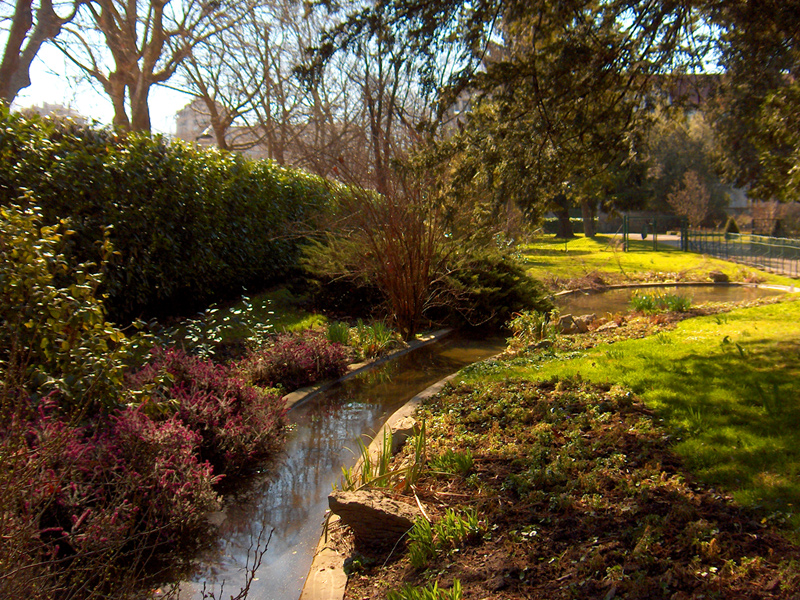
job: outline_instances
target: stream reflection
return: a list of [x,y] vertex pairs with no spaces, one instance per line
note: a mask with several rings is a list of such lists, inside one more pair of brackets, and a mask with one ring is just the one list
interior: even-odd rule
[[373,436],[388,416],[414,395],[449,374],[467,365],[503,351],[504,341],[500,338],[476,340],[454,335],[400,357],[335,387],[290,412],[289,418],[293,425],[285,451],[271,464],[265,465],[264,473],[250,479],[226,498],[226,504],[215,547],[200,557],[195,575],[181,586],[181,597],[202,598],[202,585],[218,590],[221,582],[225,582],[225,597],[236,593],[243,584],[248,564],[260,535],[267,537],[272,530],[271,542],[250,589],[249,599],[298,600],[320,535],[329,492],[340,476],[342,467],[354,464],[357,450],[355,440],[362,435]]

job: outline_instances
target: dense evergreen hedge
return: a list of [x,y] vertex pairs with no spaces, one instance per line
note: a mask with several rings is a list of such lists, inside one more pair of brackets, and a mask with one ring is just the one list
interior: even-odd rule
[[126,320],[132,317],[187,313],[212,302],[236,295],[244,287],[263,285],[285,275],[295,264],[302,222],[330,202],[330,187],[323,179],[264,161],[254,162],[237,155],[209,150],[155,136],[118,133],[78,126],[69,122],[14,115],[0,107],[0,204],[32,202],[42,207],[45,221],[52,224],[66,218],[74,232],[67,253],[75,262],[100,259],[99,241],[107,233],[117,253],[108,264],[105,283],[109,313],[114,320]]

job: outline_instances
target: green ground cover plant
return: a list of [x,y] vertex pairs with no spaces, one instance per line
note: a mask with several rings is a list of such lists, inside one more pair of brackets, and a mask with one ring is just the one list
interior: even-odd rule
[[785,285],[797,285],[797,280],[763,272],[733,263],[682,251],[666,244],[659,244],[657,251],[652,250],[652,242],[631,240],[629,252],[622,252],[621,239],[603,235],[588,239],[580,235],[567,242],[550,237],[537,239],[520,247],[520,257],[531,275],[547,283],[551,288],[562,289],[573,287],[591,287],[595,284],[622,283],[633,283],[643,281],[708,281],[708,274],[713,271],[725,273],[731,281],[744,282],[761,282]]
[[[418,415],[428,426],[428,451],[432,456],[469,449],[474,453],[474,474],[442,480],[440,475],[425,470],[414,489],[433,521],[413,534],[407,555],[374,556],[370,566],[348,582],[347,599],[390,596],[399,589],[423,588],[435,580],[441,590],[457,590],[474,598],[513,599],[763,597],[791,599],[800,583],[800,548],[777,533],[755,507],[742,507],[722,491],[696,482],[672,450],[672,431],[629,388],[609,383],[596,384],[573,376],[534,380],[507,371],[500,380],[462,378],[423,404]],[[473,511],[483,530],[446,554],[430,553],[437,545],[437,529],[449,529],[447,524],[467,510]]]
[[168,326],[161,325],[158,321],[152,321],[149,328],[156,341],[163,346],[178,346],[198,356],[223,361],[243,356],[249,348],[260,346],[277,334],[301,331],[324,325],[327,321],[324,316],[310,312],[301,307],[303,301],[286,288],[280,287],[252,295],[246,295],[224,305],[213,305],[192,317],[179,320]]
[[627,386],[663,418],[679,454],[691,471],[704,481],[730,491],[742,505],[764,507],[768,518],[788,520],[794,528],[800,527],[800,478],[800,331],[792,325],[800,320],[800,301],[789,301],[681,321],[674,329],[640,339],[618,341],[560,355],[556,352],[541,360],[498,363],[467,378],[474,381],[484,376],[496,382],[512,376],[541,381],[551,377],[579,377],[590,381]]

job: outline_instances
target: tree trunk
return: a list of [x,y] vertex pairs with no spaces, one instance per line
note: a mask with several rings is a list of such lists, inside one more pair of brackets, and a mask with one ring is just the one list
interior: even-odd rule
[[594,217],[594,211],[592,205],[587,198],[581,201],[581,207],[584,235],[588,238],[592,238],[595,236]]
[[555,207],[554,211],[558,219],[558,231],[556,235],[557,238],[570,239],[575,237],[572,228],[569,215],[569,201],[566,194],[560,193],[553,200]]
[[[32,0],[16,0],[11,24],[6,41],[6,45],[0,65],[0,99],[10,105],[21,90],[30,85],[30,67],[41,46],[46,40],[56,38],[65,22],[73,19],[75,7],[72,14],[64,19],[59,18],[55,12],[51,0],[41,2],[36,14],[36,22],[34,27]],[[26,36],[30,33],[26,43]]]
[[144,77],[141,74],[136,86],[130,88],[130,92],[131,130],[138,131],[150,132],[151,128],[148,99],[150,88],[150,82],[144,81]]
[[126,111],[125,102],[126,87],[124,77],[119,73],[115,72],[111,73],[105,86],[106,91],[110,98],[114,109],[113,126],[122,130],[126,131],[130,130],[131,125]]

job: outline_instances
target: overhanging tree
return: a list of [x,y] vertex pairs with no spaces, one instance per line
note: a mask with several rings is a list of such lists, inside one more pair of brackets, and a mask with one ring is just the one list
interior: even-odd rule
[[[441,0],[422,4],[411,0],[382,0],[354,13],[322,39],[314,54],[318,64],[341,48],[346,48],[375,33],[376,16],[414,40],[412,49],[424,62],[422,87],[442,95],[441,115],[452,101],[467,94],[472,98],[473,117],[462,124],[463,132],[445,143],[452,149],[450,156],[459,156],[460,181],[484,185],[496,213],[510,198],[532,216],[540,214],[554,197],[603,173],[630,150],[630,133],[649,117],[647,103],[651,89],[658,76],[690,65],[693,28],[699,16],[689,3],[572,0],[527,2],[519,0]],[[434,77],[444,66],[438,62],[445,49],[457,48],[452,76],[444,89],[433,90]]]
[[800,3],[796,0],[765,0],[758,2],[743,0],[728,0],[707,3],[709,14],[719,33],[717,40],[720,66],[724,69],[722,92],[716,100],[715,122],[721,144],[727,152],[723,163],[727,178],[741,187],[748,186],[748,195],[761,199],[786,199],[792,197],[796,185],[792,183],[800,158],[796,149],[800,140],[795,136],[797,116],[800,112],[800,95],[797,91],[797,81],[800,76]]

